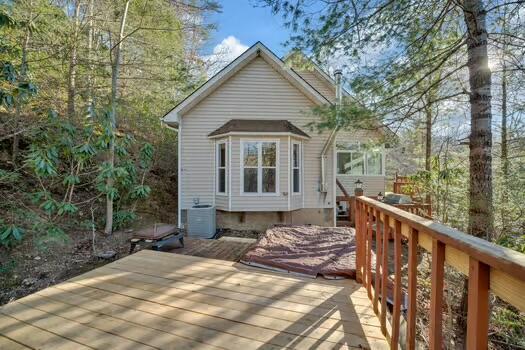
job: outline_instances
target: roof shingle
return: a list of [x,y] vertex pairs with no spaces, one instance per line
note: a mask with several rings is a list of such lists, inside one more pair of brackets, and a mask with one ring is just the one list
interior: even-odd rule
[[303,137],[308,137],[310,136],[287,120],[274,120],[232,119],[208,135],[210,137],[218,136],[232,132],[248,132],[253,133],[260,132],[269,133],[267,132],[282,133],[291,133]]

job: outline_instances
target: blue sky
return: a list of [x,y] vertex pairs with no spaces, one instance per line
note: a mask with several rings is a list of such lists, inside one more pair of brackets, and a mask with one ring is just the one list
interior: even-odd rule
[[222,7],[222,12],[211,16],[210,21],[218,26],[217,32],[212,33],[211,40],[207,43],[203,49],[203,53],[207,55],[212,54],[215,48],[220,45],[226,46],[236,53],[240,53],[242,48],[248,47],[260,40],[280,57],[289,52],[282,44],[289,38],[290,31],[284,27],[284,21],[280,15],[273,15],[269,7],[262,7],[256,0],[220,0]]

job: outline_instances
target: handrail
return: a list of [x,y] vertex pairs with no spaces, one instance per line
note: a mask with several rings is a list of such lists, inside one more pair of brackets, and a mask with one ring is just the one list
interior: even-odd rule
[[[522,294],[525,289],[525,254],[497,245],[403,210],[363,196],[356,199],[356,235],[357,249],[356,254],[357,280],[367,288],[369,298],[373,300],[374,310],[380,318],[382,331],[390,342],[393,349],[398,349],[399,340],[401,295],[401,241],[408,238],[408,288],[407,349],[415,349],[415,328],[417,277],[417,246],[421,247],[432,254],[431,282],[430,346],[433,349],[442,349],[442,311],[444,262],[469,277],[468,298],[467,349],[482,349],[487,347],[488,335],[489,310],[488,302],[489,290],[522,311],[525,311],[525,299]],[[388,255],[389,246],[388,239],[381,238],[394,236],[394,296],[392,324],[390,333],[386,324],[386,299],[380,295],[386,295],[389,274]],[[372,281],[372,267],[375,263],[376,268],[374,281]],[[374,252],[372,241],[376,242]]]
[[430,219],[432,219],[432,205],[429,203],[421,203],[415,202],[417,203],[403,204],[393,204],[393,206],[408,212]]

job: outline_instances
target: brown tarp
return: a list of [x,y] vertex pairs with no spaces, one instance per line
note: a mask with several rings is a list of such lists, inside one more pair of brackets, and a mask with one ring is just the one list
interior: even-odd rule
[[[355,232],[354,228],[338,227],[325,227],[309,226],[276,226],[267,230],[254,246],[247,251],[240,261],[244,264],[308,276],[314,278],[319,275],[328,278],[350,278],[355,279],[356,272],[355,259]],[[393,282],[389,276],[387,287],[387,300],[388,304],[393,304]],[[375,254],[373,251],[371,264],[373,285],[375,282]],[[404,290],[402,296],[402,309],[406,311],[407,299]]]
[[354,228],[309,226],[276,226],[267,230],[265,234],[260,238],[256,245],[246,252],[241,262],[250,265],[271,268],[314,277],[321,275],[327,278],[355,278],[355,233]]

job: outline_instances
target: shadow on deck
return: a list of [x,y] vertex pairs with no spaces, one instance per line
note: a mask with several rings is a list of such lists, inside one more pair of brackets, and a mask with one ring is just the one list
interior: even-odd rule
[[46,348],[61,349],[237,349],[330,349],[367,348],[380,349],[388,347],[364,288],[352,280],[329,281],[321,279],[307,279],[274,273],[241,265],[233,262],[160,252],[142,251],[4,306],[0,310],[0,349]]

